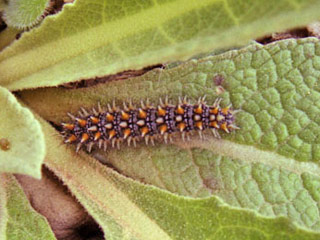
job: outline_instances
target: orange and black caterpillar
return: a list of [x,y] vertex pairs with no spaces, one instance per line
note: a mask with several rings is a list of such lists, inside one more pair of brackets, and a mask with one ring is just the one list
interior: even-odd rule
[[181,132],[182,139],[189,138],[189,132],[194,131],[198,131],[201,138],[203,130],[211,129],[215,137],[220,137],[218,130],[221,130],[227,133],[238,128],[234,123],[234,114],[236,111],[232,110],[230,106],[224,108],[220,108],[221,98],[217,98],[212,105],[207,105],[205,101],[205,97],[199,99],[196,104],[190,104],[185,97],[182,101],[179,97],[179,103],[175,105],[170,104],[166,98],[164,104],[161,99],[159,106],[153,106],[148,102],[145,104],[141,101],[141,107],[135,107],[130,102],[128,106],[124,103],[124,109],[117,108],[113,102],[112,108],[109,104],[106,110],[102,109],[98,104],[98,111],[94,108],[90,114],[82,107],[78,117],[68,114],[73,120],[71,123],[62,123],[63,131],[62,133],[65,139],[65,143],[72,143],[77,144],[76,152],[78,152],[84,144],[90,153],[93,146],[104,147],[105,151],[108,145],[120,147],[120,143],[125,139],[129,146],[132,141],[135,146],[136,142],[144,138],[147,145],[149,141],[154,145],[154,139],[160,136],[166,141],[171,140],[171,134],[175,132]]

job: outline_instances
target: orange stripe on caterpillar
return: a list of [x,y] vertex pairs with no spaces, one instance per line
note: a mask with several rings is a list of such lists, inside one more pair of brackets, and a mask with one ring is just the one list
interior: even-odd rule
[[154,138],[161,136],[166,143],[169,138],[171,141],[171,134],[177,132],[182,132],[182,139],[192,131],[198,131],[201,138],[203,130],[211,129],[215,137],[220,137],[219,131],[229,133],[239,128],[235,124],[234,112],[239,110],[233,111],[231,106],[220,108],[221,98],[217,98],[212,105],[208,105],[204,97],[199,99],[196,104],[191,104],[186,99],[182,100],[180,98],[177,105],[170,104],[167,99],[164,104],[161,99],[159,106],[153,106],[148,103],[146,105],[142,102],[141,107],[136,108],[130,103],[128,107],[125,103],[123,109],[116,107],[114,103],[112,108],[109,104],[106,111],[99,106],[99,111],[94,110],[90,113],[81,107],[82,112],[79,112],[79,116],[68,115],[72,118],[72,122],[61,124],[63,130],[63,134],[66,143],[70,143],[77,144],[77,152],[84,146],[86,146],[90,152],[93,146],[104,147],[105,150],[108,145],[120,147],[120,142],[126,140],[129,146],[131,142],[136,146],[136,142],[144,138],[147,144],[150,142],[154,145]]

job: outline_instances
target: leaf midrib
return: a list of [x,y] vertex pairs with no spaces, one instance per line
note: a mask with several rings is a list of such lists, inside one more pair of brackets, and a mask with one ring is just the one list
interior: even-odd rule
[[[129,198],[127,194],[117,187],[113,182],[111,170],[104,167],[94,159],[85,154],[78,154],[74,157],[74,153],[70,148],[69,152],[71,157],[68,162],[63,168],[59,162],[59,157],[48,155],[46,159],[45,165],[67,184],[78,200],[83,204],[86,209],[91,209],[91,213],[95,211],[94,209],[107,213],[120,225],[125,229],[129,229],[129,232],[134,235],[137,239],[150,239],[150,236],[157,236],[157,239],[170,239],[167,233],[152,219],[145,213]],[[100,226],[105,230],[107,229],[103,216],[96,212],[96,213],[93,217],[97,220]],[[54,138],[52,133],[54,130],[46,124],[43,127],[47,134],[51,134],[50,139]],[[83,184],[92,181],[92,177],[93,177],[97,188],[87,188],[87,184]],[[82,164],[81,173],[75,178],[69,174],[72,172],[77,172]],[[90,176],[85,173],[92,172],[92,170],[96,173],[94,176]],[[59,151],[57,148],[51,148],[55,151]],[[87,169],[88,168],[92,169],[89,172]],[[43,120],[39,121],[44,124]],[[98,205],[91,205],[94,203]]]
[[[129,35],[137,33],[135,26],[140,26],[140,33],[146,30],[155,28],[162,24],[187,12],[205,7],[212,4],[212,0],[194,1],[188,1],[178,0],[176,1],[161,5],[155,5],[155,6],[133,15],[127,16],[115,21],[104,23],[96,27],[93,27],[68,37],[64,37],[54,42],[55,43],[50,42],[37,48],[37,50],[32,49],[24,51],[19,54],[15,55],[13,51],[10,51],[10,47],[0,55],[0,72],[5,72],[3,70],[19,63],[28,63],[28,60],[33,59],[37,59],[39,64],[36,70],[34,66],[31,68],[32,72],[39,71],[57,63],[63,59],[72,58],[79,55],[101,47],[106,45],[109,43],[115,43]],[[50,24],[56,16],[48,17],[48,21],[43,23],[43,28]],[[27,72],[20,74],[20,70],[15,73],[17,79],[26,74],[31,74]],[[51,57],[51,54],[47,54],[53,51],[55,52],[55,56],[54,61]],[[32,30],[31,32],[24,34],[27,36],[34,34]],[[79,39],[85,44],[79,44]],[[8,78],[13,75],[11,72]],[[69,49],[66,54],[65,49]],[[4,75],[2,79],[6,79]],[[76,45],[76,48],[72,47]]]
[[304,173],[309,173],[316,176],[320,176],[320,167],[316,163],[310,162],[301,162],[291,158],[286,157],[271,151],[263,150],[259,149],[254,146],[244,145],[236,143],[231,141],[221,139],[211,138],[204,141],[200,139],[193,139],[192,141],[188,142],[175,141],[175,144],[184,149],[197,148],[209,150],[216,154],[232,158],[230,159],[240,160],[247,163],[260,163],[271,166],[275,168],[286,170],[295,174],[300,175]]

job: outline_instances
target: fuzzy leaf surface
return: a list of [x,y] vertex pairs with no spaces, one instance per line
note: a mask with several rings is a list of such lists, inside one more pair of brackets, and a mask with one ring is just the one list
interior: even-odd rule
[[220,48],[233,47],[270,32],[283,30],[291,27],[298,26],[317,20],[320,16],[320,2],[315,0],[298,1],[276,0],[266,2],[262,0],[248,1],[226,1],[206,0],[200,1],[186,0],[146,1],[90,0],[78,0],[73,4],[66,4],[61,13],[46,18],[39,27],[23,34],[21,38],[0,53],[0,84],[11,90],[49,86],[54,86],[68,82],[108,75],[131,69],[137,69],[156,64],[186,59],[196,54],[205,52]]
[[60,139],[52,134],[55,130],[42,120],[41,122],[47,137],[47,141],[50,145],[47,157],[46,166],[54,172],[67,185],[74,195],[99,224],[103,229],[106,239],[219,239],[267,239],[319,239],[320,233],[318,233],[299,228],[286,218],[267,218],[250,211],[233,208],[214,197],[203,199],[193,199],[171,194],[154,187],[142,184],[122,176],[85,154],[76,155],[72,150],[60,145]]
[[32,27],[38,23],[42,20],[42,14],[44,14],[45,10],[48,5],[48,0],[9,0],[7,4],[4,5],[4,17],[5,21],[8,26],[20,29],[24,29],[30,27]]
[[29,175],[37,178],[41,178],[41,167],[45,154],[45,148],[44,137],[40,125],[33,115],[30,110],[22,106],[17,100],[14,95],[4,88],[0,87],[0,167],[0,171],[3,172],[19,173]]
[[[221,134],[222,139],[216,139],[208,134],[205,142],[195,137],[189,142],[184,142],[176,135],[174,144],[168,145],[161,143],[153,147],[139,144],[137,148],[122,146],[121,151],[110,149],[107,153],[96,151],[91,155],[110,165],[120,173],[135,180],[167,190],[178,195],[196,198],[218,196],[228,207],[237,207],[243,210],[253,210],[260,216],[275,219],[283,215],[296,226],[316,232],[320,231],[319,205],[320,201],[319,147],[320,141],[320,123],[318,118],[320,110],[320,90],[319,86],[320,72],[320,43],[318,39],[309,38],[298,40],[285,40],[267,45],[253,44],[245,48],[198,60],[193,60],[167,70],[155,69],[140,77],[123,81],[116,81],[80,89],[44,89],[24,91],[21,95],[23,101],[44,118],[57,124],[68,121],[67,112],[77,115],[77,111],[81,106],[90,109],[100,103],[105,105],[115,99],[117,104],[130,99],[138,105],[140,101],[149,98],[156,104],[159,98],[167,95],[176,103],[179,96],[188,96],[193,101],[206,94],[209,104],[219,97],[223,98],[222,107],[232,103],[234,108],[243,110],[236,115],[236,123],[241,129],[229,134]],[[59,174],[69,168],[63,162],[55,163],[48,161],[55,173],[67,181],[66,177]],[[78,161],[85,157],[84,153],[73,157]],[[71,152],[75,149],[71,146],[61,146]],[[77,165],[82,166],[88,160],[81,160]],[[58,148],[56,143],[53,148]]]
[[1,201],[0,210],[0,238],[4,240],[18,240],[22,239],[29,240],[44,240],[42,239],[54,240],[56,239],[49,225],[45,218],[36,212],[30,205],[23,191],[16,180],[12,175],[6,174],[0,174],[0,203]]

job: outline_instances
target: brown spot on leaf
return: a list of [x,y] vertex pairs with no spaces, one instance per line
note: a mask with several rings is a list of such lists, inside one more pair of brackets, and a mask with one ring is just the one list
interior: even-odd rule
[[222,84],[224,81],[224,76],[223,76],[219,74],[218,74],[214,76],[213,80],[216,86],[218,86],[222,85]]
[[203,179],[203,184],[204,184],[206,188],[213,190],[211,191],[215,191],[219,190],[219,185],[217,180],[213,178],[205,178],[207,179]]
[[0,148],[4,151],[6,151],[10,149],[10,144],[9,140],[5,138],[1,138],[0,141]]

